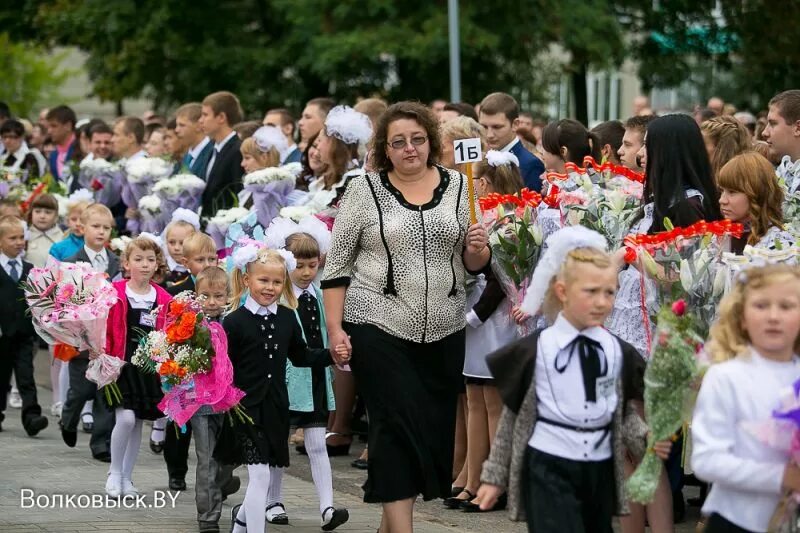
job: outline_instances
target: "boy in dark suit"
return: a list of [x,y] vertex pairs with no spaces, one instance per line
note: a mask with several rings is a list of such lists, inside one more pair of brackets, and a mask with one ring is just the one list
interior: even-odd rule
[[176,112],[176,122],[175,133],[179,140],[185,145],[187,152],[182,158],[181,166],[186,168],[193,174],[205,179],[209,163],[214,150],[214,143],[205,134],[199,123],[202,111],[202,104],[193,102],[185,104],[178,108]]
[[[85,374],[89,361],[87,352],[83,352],[69,361],[69,387],[60,422],[62,438],[69,447],[74,447],[77,440],[77,425],[81,415],[81,409],[86,401],[93,400],[92,410],[93,424],[91,431],[90,448],[95,459],[104,462],[110,462],[110,438],[114,423],[113,414],[105,405],[103,395],[98,390],[96,384],[86,379]],[[66,259],[66,262],[85,262],[91,264],[94,270],[106,273],[111,280],[117,277],[120,271],[118,258],[105,248],[115,221],[109,208],[102,204],[94,203],[87,207],[81,215],[81,223],[84,229],[84,246],[74,255]]]
[[541,176],[545,170],[543,162],[526,149],[522,144],[516,134],[519,123],[519,105],[513,97],[505,93],[495,92],[485,97],[480,105],[479,121],[486,131],[486,142],[489,149],[501,151],[509,151],[516,155],[520,164],[520,172],[527,188],[537,192],[541,192],[542,186]]
[[241,141],[231,127],[242,121],[242,111],[237,97],[230,92],[223,91],[209,94],[203,101],[199,123],[204,132],[214,144],[214,149],[204,177],[207,183],[202,198],[202,217],[213,217],[218,210],[232,208],[236,199],[236,194],[241,190],[243,170],[241,165],[242,157],[240,150]]
[[6,408],[12,370],[15,375],[17,385],[22,401],[22,425],[29,436],[34,436],[48,426],[48,419],[41,414],[41,408],[37,400],[37,394],[33,368],[34,342],[34,330],[31,319],[27,313],[28,307],[21,284],[27,277],[33,265],[21,259],[25,247],[24,228],[21,220],[13,216],[3,216],[0,220],[0,287],[0,301],[5,302],[4,310],[0,315],[0,432]]

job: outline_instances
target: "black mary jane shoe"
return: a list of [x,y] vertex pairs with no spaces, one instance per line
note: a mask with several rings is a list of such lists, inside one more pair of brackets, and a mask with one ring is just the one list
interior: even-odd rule
[[289,519],[287,514],[283,503],[278,502],[267,507],[265,512],[267,512],[274,508],[279,507],[282,511],[272,516],[270,519],[268,514],[266,519],[268,523],[278,525],[289,525]]
[[237,524],[246,528],[246,523],[238,520],[237,515],[240,508],[242,504],[238,504],[233,506],[231,510],[231,522],[230,533],[233,533],[234,528]]
[[451,487],[451,492],[450,496],[453,497],[457,496],[459,494],[463,491],[465,487],[461,486],[455,486]]
[[[473,493],[463,488],[459,493],[444,500],[443,503],[445,508],[452,509],[459,509],[464,503],[468,503],[477,496]],[[465,499],[458,498],[457,496],[462,493],[466,493],[469,497]]]
[[480,505],[473,503],[470,501],[464,501],[460,507],[463,512],[470,513],[477,513],[497,511],[505,509],[507,506],[507,494],[503,493],[498,499],[494,506],[490,509],[485,510],[481,509]]
[[369,462],[368,464],[368,459],[359,458],[351,462],[351,467],[361,470],[367,470],[368,468]]
[[170,477],[169,480],[169,489],[176,491],[185,491],[187,487],[186,483],[184,478]]
[[331,512],[331,516],[329,520],[321,525],[322,531],[332,531],[349,520],[349,513],[347,509],[341,508],[337,509],[331,506],[331,507],[326,508],[322,515],[324,523],[325,514],[330,508]]
[[149,446],[151,450],[154,454],[161,454],[163,450],[164,446],[164,442],[163,441],[159,443],[151,439],[150,438]]

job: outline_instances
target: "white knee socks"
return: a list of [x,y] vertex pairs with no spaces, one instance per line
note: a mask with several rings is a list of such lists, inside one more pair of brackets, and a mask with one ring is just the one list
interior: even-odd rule
[[65,403],[70,384],[69,371],[69,362],[61,362],[59,369],[58,381],[59,383],[59,390],[58,401]]
[[267,464],[256,464],[254,465],[247,465],[249,481],[246,490],[244,501],[237,514],[238,520],[247,524],[246,527],[235,524],[233,531],[235,533],[258,532],[264,532],[266,522],[265,511],[267,497],[267,493],[270,482],[270,470]]
[[327,452],[325,437],[326,428],[307,428],[304,432],[305,446],[308,454],[313,480],[318,494],[320,513],[323,513],[326,508],[333,506],[333,499],[332,476],[330,462]]
[[[53,405],[63,400],[59,399],[61,395],[59,377],[60,371],[63,361],[54,357],[51,362],[50,373],[51,384],[53,395]],[[50,352],[51,358],[53,353],[53,348],[51,345]]]
[[111,464],[110,471],[111,475],[117,475],[124,479],[131,480],[134,466],[137,459],[141,440],[142,420],[136,418],[132,410],[117,408],[115,412],[116,420],[111,436]]

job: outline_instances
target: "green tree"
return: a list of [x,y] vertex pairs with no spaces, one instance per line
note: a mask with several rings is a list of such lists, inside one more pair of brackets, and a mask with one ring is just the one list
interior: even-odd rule
[[48,54],[44,48],[33,44],[12,42],[8,33],[0,33],[0,50],[4,50],[0,57],[0,100],[8,104],[15,115],[28,117],[37,103],[64,100],[60,95],[60,88],[72,72],[58,68],[65,54]]

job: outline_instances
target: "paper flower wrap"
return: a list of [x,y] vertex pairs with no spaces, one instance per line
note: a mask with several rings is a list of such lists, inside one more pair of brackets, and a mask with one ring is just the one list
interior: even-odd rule
[[197,211],[200,206],[203,191],[204,191],[206,184],[201,178],[191,174],[179,174],[168,178],[163,179],[155,184],[152,189],[153,194],[158,195],[162,202],[162,210],[169,213],[181,208]]
[[663,466],[662,460],[657,457],[653,448],[655,442],[675,439],[676,432],[690,421],[693,402],[704,367],[698,355],[702,350],[703,338],[698,333],[697,325],[684,300],[678,300],[672,304],[663,306],[659,312],[657,320],[657,336],[645,374],[644,406],[647,423],[650,428],[645,456],[627,483],[628,497],[635,502],[645,504],[652,502]]
[[227,354],[227,340],[221,324],[209,322],[204,315],[201,302],[189,291],[180,294],[167,305],[166,320],[161,329],[152,331],[142,339],[132,359],[132,363],[144,372],[157,374],[160,378],[164,395],[158,407],[168,417],[182,427],[203,406],[210,406],[215,413],[232,411],[242,419],[247,419],[238,404],[245,394],[233,385],[233,369]]
[[250,214],[250,210],[238,207],[217,211],[216,215],[207,221],[206,232],[215,242],[218,251],[226,248],[225,240],[225,236],[231,225],[246,218]]
[[281,167],[270,167],[247,174],[243,180],[244,190],[252,194],[253,205],[256,210],[258,222],[266,228],[270,223],[288,203],[288,196],[295,188],[295,176],[288,170]]
[[101,158],[95,158],[90,161],[82,162],[80,168],[78,182],[81,186],[93,192],[94,201],[105,205],[111,207],[120,202],[124,179],[124,172],[118,165],[109,162]]
[[64,263],[54,262],[48,268],[32,268],[24,288],[36,332],[50,345],[61,343],[99,355],[90,362],[86,374],[87,378],[102,387],[116,381],[123,364],[116,358],[102,353],[105,347],[106,335],[106,325],[109,311],[117,301],[117,293],[103,273],[94,272],[88,263]]

